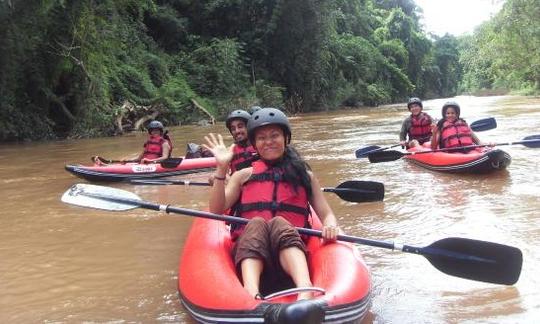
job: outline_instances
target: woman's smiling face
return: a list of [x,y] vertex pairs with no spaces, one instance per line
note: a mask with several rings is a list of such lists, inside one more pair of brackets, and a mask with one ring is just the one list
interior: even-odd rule
[[454,107],[448,107],[445,113],[445,116],[447,120],[452,121],[457,119],[457,115],[456,110]]
[[258,153],[263,160],[271,161],[280,159],[283,155],[285,151],[285,138],[283,130],[280,126],[276,125],[266,125],[268,126],[263,126],[255,130],[255,143],[253,143]]

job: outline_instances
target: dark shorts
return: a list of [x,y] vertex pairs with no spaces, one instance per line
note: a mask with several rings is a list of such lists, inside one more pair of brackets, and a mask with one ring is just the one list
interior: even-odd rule
[[272,292],[294,287],[292,280],[284,271],[279,262],[279,252],[285,248],[296,247],[307,253],[305,244],[296,229],[287,221],[283,217],[277,216],[267,222],[262,218],[258,217],[254,218],[247,224],[242,233],[236,241],[233,250],[233,257],[236,268],[240,274],[240,265],[241,261],[247,258],[254,258],[263,260],[264,264],[264,269],[261,278],[261,293],[264,295]]

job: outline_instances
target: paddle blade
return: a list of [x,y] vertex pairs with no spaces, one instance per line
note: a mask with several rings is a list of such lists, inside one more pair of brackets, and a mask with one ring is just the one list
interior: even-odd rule
[[[61,201],[70,204],[79,206],[112,211],[124,211],[139,207],[137,202],[142,200],[135,194],[127,191],[109,187],[86,184],[75,184],[64,193],[61,198]],[[121,199],[125,201],[116,201],[116,199]]]
[[523,142],[522,144],[527,147],[532,148],[539,148],[540,146],[540,135],[531,135],[524,138],[522,139],[525,141],[531,141],[529,142]]
[[325,188],[331,190],[324,190],[336,193],[341,199],[352,202],[366,202],[381,201],[384,199],[384,195],[385,191],[383,183],[371,181],[360,181],[351,180],[342,183],[335,188]]
[[495,118],[491,117],[483,119],[472,122],[470,126],[472,130],[478,132],[485,131],[493,129],[497,127],[497,124]]
[[445,238],[421,249],[420,254],[424,255],[434,267],[447,274],[457,277],[479,281],[499,284],[512,285],[518,281],[521,272],[522,264],[522,252],[517,248],[496,243],[462,238]]
[[371,164],[372,163],[376,163],[394,161],[399,159],[405,155],[407,155],[398,151],[379,151],[381,152],[376,152],[368,154],[368,158]]
[[368,154],[376,151],[381,150],[381,148],[380,146],[372,145],[373,146],[369,146],[362,148],[361,148],[355,151],[355,154],[356,158],[364,158],[368,156]]

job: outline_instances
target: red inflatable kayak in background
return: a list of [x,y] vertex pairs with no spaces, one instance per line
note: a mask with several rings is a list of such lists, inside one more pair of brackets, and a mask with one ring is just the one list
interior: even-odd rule
[[91,166],[77,165],[66,165],[65,169],[76,176],[91,181],[123,181],[135,179],[146,179],[171,176],[210,171],[214,169],[216,165],[216,161],[214,157],[196,158],[192,159],[172,158],[160,163],[149,164],[127,163],[95,164]]
[[[431,170],[438,171],[456,173],[488,173],[505,169],[511,162],[511,156],[503,150],[488,148],[476,148],[466,153],[458,152],[438,152],[406,155],[403,158],[412,163]],[[430,151],[430,148],[426,146],[415,146],[406,151],[413,152]]]

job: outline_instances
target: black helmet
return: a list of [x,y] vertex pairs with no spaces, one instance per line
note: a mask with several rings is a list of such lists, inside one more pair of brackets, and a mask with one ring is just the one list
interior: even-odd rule
[[164,127],[162,123],[154,120],[155,121],[150,122],[147,127],[148,132],[150,132],[154,129],[160,129],[162,133],[164,131]]
[[443,105],[442,110],[442,117],[445,118],[446,112],[449,107],[451,107],[455,108],[456,114],[459,119],[460,113],[460,107],[458,103],[454,101],[448,101]]
[[229,114],[226,119],[226,126],[230,131],[231,124],[234,119],[241,119],[247,124],[249,119],[251,118],[251,114],[244,110],[239,109],[231,112]]
[[259,106],[252,106],[250,109],[250,113],[253,114],[261,109],[263,109]]
[[284,134],[286,138],[286,143],[289,144],[291,140],[291,130],[290,125],[286,116],[283,112],[278,109],[274,108],[262,108],[254,113],[251,118],[248,122],[247,126],[248,130],[248,136],[251,143],[254,144],[255,136],[255,130],[260,127],[274,124],[279,125],[283,130]]
[[410,98],[407,104],[408,110],[410,111],[412,103],[413,104],[418,104],[422,109],[423,107],[422,101],[419,98],[415,97],[411,97],[413,98]]

